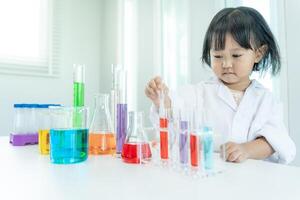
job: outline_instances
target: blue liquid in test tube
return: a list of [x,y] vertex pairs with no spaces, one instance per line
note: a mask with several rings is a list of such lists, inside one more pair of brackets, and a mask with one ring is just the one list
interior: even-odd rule
[[213,141],[213,135],[212,128],[208,127],[204,127],[203,129],[204,133],[202,139],[203,148],[204,154],[204,162],[205,168],[206,170],[210,170],[213,169],[213,148],[214,150]]

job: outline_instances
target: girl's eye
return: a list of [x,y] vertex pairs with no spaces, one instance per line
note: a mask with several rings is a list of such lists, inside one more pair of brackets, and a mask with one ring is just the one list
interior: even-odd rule
[[241,57],[243,55],[239,54],[233,54],[232,56],[235,58]]
[[222,58],[222,56],[220,55],[214,55],[215,58]]

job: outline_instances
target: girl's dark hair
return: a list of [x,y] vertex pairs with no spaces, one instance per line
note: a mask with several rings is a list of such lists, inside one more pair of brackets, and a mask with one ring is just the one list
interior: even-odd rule
[[212,20],[209,26],[205,36],[203,47],[202,58],[202,62],[204,62],[210,66],[211,62],[210,51],[213,45],[214,45],[213,49],[218,50],[223,50],[225,47],[225,37],[227,33],[231,34],[235,41],[243,48],[248,49],[256,50],[263,45],[267,47],[263,57],[259,63],[255,63],[253,67],[253,71],[267,72],[271,68],[272,75],[276,75],[280,72],[281,64],[278,46],[270,29],[268,25],[261,14],[253,8],[245,7],[239,7],[235,8],[227,8],[223,9],[216,14]]

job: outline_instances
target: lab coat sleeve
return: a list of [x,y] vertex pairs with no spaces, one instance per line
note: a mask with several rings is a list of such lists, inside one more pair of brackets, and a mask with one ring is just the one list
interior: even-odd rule
[[266,99],[268,100],[263,101],[258,112],[254,123],[253,128],[252,140],[259,137],[263,136],[268,142],[272,147],[274,149],[275,153],[265,160],[267,160],[284,164],[290,163],[295,157],[296,153],[296,149],[295,145],[293,141],[290,137],[286,128],[283,121],[282,108],[281,104],[275,100],[276,99],[270,96]]

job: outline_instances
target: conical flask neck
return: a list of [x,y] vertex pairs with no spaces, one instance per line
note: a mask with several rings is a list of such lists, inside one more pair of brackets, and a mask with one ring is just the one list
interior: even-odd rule
[[95,106],[93,114],[90,128],[92,132],[107,132],[105,133],[111,132],[113,131],[112,122],[109,110],[108,103],[109,98],[108,94],[98,94],[96,95],[95,96]]
[[146,142],[147,140],[147,139],[144,133],[143,126],[143,113],[141,112],[129,112],[129,122],[128,133],[126,141],[129,142]]
[[129,127],[130,125],[132,129],[136,129],[141,128],[143,127],[143,123],[142,114],[140,113],[129,113]]
[[108,105],[109,97],[107,94],[99,94],[95,96],[95,100],[94,103],[95,101],[95,106],[98,106],[99,108],[108,109]]

